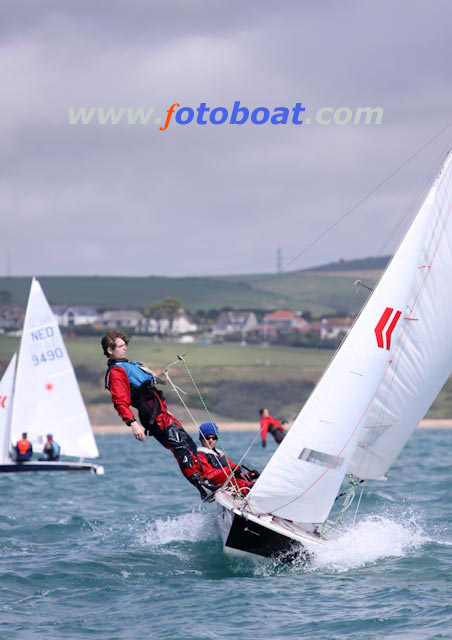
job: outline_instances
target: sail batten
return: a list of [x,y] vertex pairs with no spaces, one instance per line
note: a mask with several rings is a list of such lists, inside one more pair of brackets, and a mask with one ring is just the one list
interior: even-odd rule
[[[452,274],[452,242],[449,229],[451,194],[451,159],[450,155],[440,176],[436,181],[378,284],[344,342],[298,416],[293,426],[267,465],[248,497],[250,506],[298,522],[323,522],[327,517],[347,469],[362,478],[382,476],[387,470],[450,373],[452,360],[452,338],[444,338],[444,328],[437,325],[452,326],[452,301],[442,303],[449,308],[437,324],[434,304],[442,284],[444,289]],[[440,354],[436,347],[444,339],[448,342],[443,365],[438,367]],[[435,356],[428,355],[431,342],[435,343]],[[434,381],[428,384],[428,375],[434,376]],[[428,385],[428,393],[422,391],[422,385]],[[422,397],[414,403],[416,393]]]

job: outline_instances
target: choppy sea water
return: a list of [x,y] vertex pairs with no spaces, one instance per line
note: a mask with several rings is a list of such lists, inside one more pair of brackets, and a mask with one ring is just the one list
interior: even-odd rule
[[[0,638],[14,639],[72,639],[95,638],[100,640],[159,639],[329,639],[429,639],[452,638],[452,534],[450,488],[452,430],[423,430],[415,433],[392,470],[387,483],[368,483],[355,524],[350,516],[336,542],[321,549],[307,566],[282,564],[266,560],[256,563],[224,556],[213,506],[201,505],[193,488],[183,479],[171,454],[152,439],[142,444],[127,436],[102,436],[97,439],[106,473],[104,477],[73,473],[0,475],[1,502],[0,507]],[[222,440],[231,458],[237,460],[254,436],[249,433],[225,433]],[[266,450],[255,446],[247,460],[252,466],[262,468],[274,449],[273,442]]]

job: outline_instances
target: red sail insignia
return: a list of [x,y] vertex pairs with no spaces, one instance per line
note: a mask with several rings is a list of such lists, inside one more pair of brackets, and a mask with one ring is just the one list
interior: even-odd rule
[[394,312],[394,308],[386,307],[374,330],[375,332],[378,347],[390,350],[391,344],[391,336],[400,318],[402,312],[398,310]]

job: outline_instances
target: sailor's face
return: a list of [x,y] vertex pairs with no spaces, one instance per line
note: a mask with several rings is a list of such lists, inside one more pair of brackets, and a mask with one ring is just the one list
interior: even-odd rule
[[109,350],[111,354],[112,358],[117,359],[121,358],[125,358],[127,354],[127,346],[126,342],[122,339],[120,338],[116,338],[115,342],[115,346],[114,348]]
[[217,438],[213,436],[207,436],[203,438],[203,446],[207,447],[212,449],[215,448],[216,442],[217,442]]

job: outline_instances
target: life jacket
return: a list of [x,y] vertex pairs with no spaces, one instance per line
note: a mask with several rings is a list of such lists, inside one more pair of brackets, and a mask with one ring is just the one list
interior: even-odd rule
[[[49,442],[46,442],[44,449],[44,451],[49,458],[54,459],[58,458],[60,454],[60,447],[58,443],[53,440]],[[51,446],[51,450],[49,450],[50,448]]]
[[22,439],[17,442],[17,450],[18,454],[22,456],[26,455],[30,451],[31,447],[31,442],[26,439]]
[[173,424],[181,426],[179,421],[168,411],[167,404],[162,391],[159,390],[154,387],[154,377],[142,369],[142,363],[138,362],[130,362],[126,359],[109,359],[107,365],[108,366],[105,378],[105,386],[109,391],[110,379],[110,372],[113,367],[121,367],[125,372],[129,381],[130,389],[130,399],[131,405],[139,410],[141,402],[146,402],[151,412],[149,419],[150,426],[156,424],[161,430]]
[[125,372],[129,381],[131,393],[131,397],[133,398],[133,393],[146,382],[153,382],[153,376],[142,369],[142,363],[138,362],[130,362],[126,359],[109,359],[107,365],[107,371],[105,377],[105,389],[110,390],[109,384],[110,372],[113,367],[121,367]]

